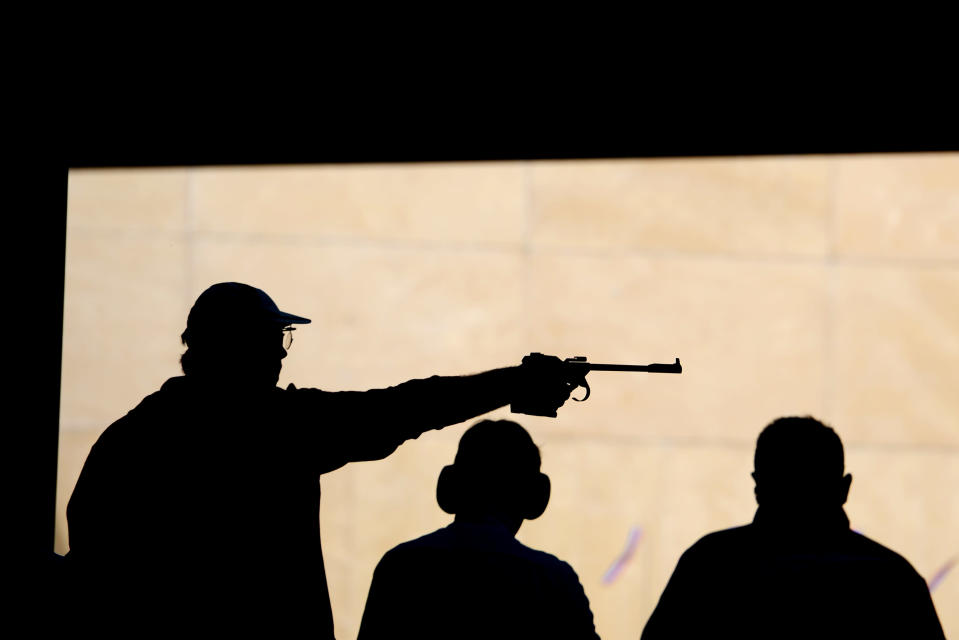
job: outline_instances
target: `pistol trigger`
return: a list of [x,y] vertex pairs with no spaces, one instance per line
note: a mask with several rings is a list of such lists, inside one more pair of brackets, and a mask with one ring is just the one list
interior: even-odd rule
[[573,398],[574,401],[581,402],[585,401],[590,395],[590,388],[588,382],[583,379],[578,386],[584,387],[586,391],[585,395],[581,398]]

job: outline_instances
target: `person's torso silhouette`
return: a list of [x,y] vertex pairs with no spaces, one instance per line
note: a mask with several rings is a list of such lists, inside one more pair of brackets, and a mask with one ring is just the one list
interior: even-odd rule
[[503,638],[597,638],[589,603],[574,569],[553,555],[525,546],[514,537],[523,520],[539,517],[549,499],[549,479],[539,472],[539,452],[521,425],[508,421],[482,421],[466,432],[461,440],[455,464],[442,470],[436,496],[443,509],[457,516],[449,526],[397,546],[385,554],[375,570],[358,636],[359,640],[377,640],[383,638]]
[[781,418],[767,427],[757,441],[755,481],[759,506],[752,524],[707,534],[683,554],[643,632],[642,639],[701,637],[772,638],[944,638],[926,583],[902,556],[851,530],[843,509],[852,477],[843,475],[842,444],[834,431],[811,418]]
[[[359,393],[275,387],[289,338],[288,325],[309,320],[280,312],[264,292],[236,283],[211,286],[195,303],[183,337],[188,347],[182,361],[185,375],[170,379],[125,416],[109,426],[91,449],[68,505],[71,571],[80,602],[75,611],[80,625],[108,635],[155,636],[186,630],[220,635],[333,637],[333,622],[320,542],[320,476],[353,461],[380,459],[427,430],[454,424],[510,403],[524,367],[498,369],[471,376],[429,378]],[[562,404],[564,389],[554,385],[550,403]]]

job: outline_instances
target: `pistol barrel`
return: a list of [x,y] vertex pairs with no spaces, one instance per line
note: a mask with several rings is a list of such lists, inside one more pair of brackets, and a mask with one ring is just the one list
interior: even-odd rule
[[583,365],[590,371],[611,371],[634,372],[672,373],[677,374],[682,373],[682,367],[679,358],[676,358],[674,363],[669,364],[655,363],[647,365],[630,365],[589,363],[584,360],[571,358],[566,362]]

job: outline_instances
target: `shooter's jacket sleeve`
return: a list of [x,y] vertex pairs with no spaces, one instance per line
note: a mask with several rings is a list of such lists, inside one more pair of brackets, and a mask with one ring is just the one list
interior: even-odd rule
[[429,378],[411,380],[392,387],[362,391],[331,392],[289,385],[285,392],[284,410],[293,413],[286,418],[304,430],[307,446],[314,447],[318,458],[320,474],[332,471],[350,462],[382,459],[391,454],[402,443],[427,431],[457,424],[509,404],[515,389],[519,367],[510,367],[468,376],[453,377],[433,376]]

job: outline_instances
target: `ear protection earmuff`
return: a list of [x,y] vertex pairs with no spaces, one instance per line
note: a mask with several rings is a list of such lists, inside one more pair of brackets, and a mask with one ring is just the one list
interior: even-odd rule
[[459,485],[459,480],[454,465],[446,465],[441,471],[437,482],[436,495],[437,502],[443,511],[450,514],[455,514],[459,509],[458,499],[461,492]]
[[[535,519],[543,514],[548,504],[551,493],[551,483],[549,477],[540,471],[527,478],[517,487],[514,493],[518,509],[523,518],[529,520]],[[447,465],[441,471],[437,482],[436,499],[441,509],[447,513],[454,514],[458,513],[464,506],[463,501],[469,499],[466,493],[468,487],[464,486],[464,480],[455,465]]]
[[544,512],[548,504],[551,493],[551,483],[549,477],[545,474],[541,472],[537,472],[530,480],[524,491],[522,506],[522,514],[525,520],[532,520],[541,516]]

